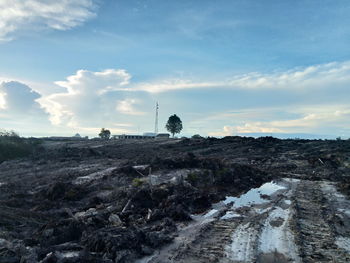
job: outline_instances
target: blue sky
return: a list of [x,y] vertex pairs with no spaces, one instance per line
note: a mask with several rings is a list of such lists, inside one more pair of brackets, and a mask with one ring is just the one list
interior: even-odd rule
[[60,1],[38,0],[0,0],[0,128],[13,129],[26,136],[67,135],[78,133],[95,137],[101,127],[110,128],[113,134],[150,131],[154,129],[154,111],[156,100],[160,105],[160,131],[164,131],[165,122],[171,114],[176,113],[184,121],[183,136],[199,133],[205,136],[221,136],[248,133],[304,133],[350,137],[350,52],[350,2],[345,0],[333,1],[308,0],[304,1],[256,0],[183,1],[153,0],[69,0]]

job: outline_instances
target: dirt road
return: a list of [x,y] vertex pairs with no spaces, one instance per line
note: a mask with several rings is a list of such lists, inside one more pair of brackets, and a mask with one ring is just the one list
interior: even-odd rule
[[173,244],[140,261],[152,263],[161,262],[220,262],[224,263],[255,262],[267,263],[272,262],[340,262],[350,262],[350,202],[342,194],[338,193],[332,183],[324,181],[312,181],[292,179],[283,179],[278,181],[267,183],[256,189],[251,190],[238,198],[228,197],[222,202],[214,205],[212,210],[205,214],[198,216],[194,216],[195,222],[183,228]]

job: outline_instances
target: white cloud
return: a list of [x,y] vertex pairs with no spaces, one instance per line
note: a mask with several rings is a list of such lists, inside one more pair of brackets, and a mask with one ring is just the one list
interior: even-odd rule
[[133,91],[133,90],[150,92],[151,93],[157,93],[170,91],[175,90],[193,89],[206,88],[211,88],[218,87],[223,85],[223,83],[219,82],[194,82],[190,80],[178,79],[171,79],[167,80],[163,80],[158,82],[144,83],[140,83],[135,85],[131,88],[127,89]]
[[124,99],[126,100],[121,100],[117,101],[117,103],[116,110],[123,114],[130,115],[143,115],[146,113],[135,110],[133,105],[139,103],[138,100],[134,99]]
[[0,85],[0,109],[5,110],[12,113],[29,113],[35,111],[40,110],[40,105],[35,101],[42,96],[41,95],[26,85],[15,81],[9,82],[2,82]]
[[94,11],[96,6],[92,0],[62,0],[58,1],[48,0],[0,0],[0,41],[7,41],[12,39],[15,33],[28,31],[49,29],[58,30],[67,30],[83,24],[87,20],[95,15]]
[[[131,77],[131,75],[124,70],[119,70],[110,69],[99,72],[93,72],[85,70],[78,70],[75,75],[70,76],[64,81],[59,81],[55,83],[66,90],[66,92],[53,94],[45,97],[39,100],[40,103],[50,115],[50,121],[55,125],[61,125],[71,127],[84,127],[88,125],[87,123],[108,121],[109,122],[115,121],[116,104],[118,97],[112,91],[118,91],[128,84]],[[119,100],[117,108],[120,111],[127,114],[134,114],[139,113],[133,109],[132,105],[138,102],[136,99],[126,99],[124,100]]]
[[131,123],[112,123],[112,126],[117,127],[125,128],[129,128],[135,126]]
[[41,94],[35,91],[28,86],[17,81],[12,81],[10,82],[2,82],[0,85],[0,124],[1,128],[9,130],[14,130],[18,132],[22,135],[32,134],[49,131],[48,114],[42,109],[37,101],[41,96]]
[[230,126],[224,126],[221,131],[213,132],[208,133],[211,136],[227,136],[245,133],[302,133],[325,134],[348,133],[350,132],[350,107],[346,105],[333,105],[329,106],[318,106],[302,108],[293,113],[299,112],[301,117],[292,119],[288,119],[265,121],[246,122],[242,125]]
[[200,82],[187,79],[176,79],[176,78],[165,80],[141,83],[135,85],[127,90],[134,91],[144,91],[152,93],[160,93],[175,90],[213,88],[236,89],[248,89],[252,90],[257,89],[289,89],[294,90],[317,89],[323,88],[336,87],[350,84],[350,61],[344,62],[336,62],[311,66],[303,68],[294,69],[289,71],[266,74],[253,72],[248,74],[235,76],[224,80]]
[[278,128],[272,127],[264,126],[264,123],[258,122],[254,123],[247,123],[243,126],[239,126],[235,127],[236,132],[239,133],[275,133],[282,132],[282,130]]
[[232,126],[234,127],[228,126],[224,126],[222,130],[223,131],[213,132],[209,132],[208,135],[211,136],[216,136],[220,137],[225,136],[229,136],[247,133],[279,133],[283,132],[282,130],[277,128],[269,127],[264,126],[264,124],[260,122],[255,122],[257,123],[246,123],[242,126]]
[[6,109],[6,101],[5,97],[7,95],[3,92],[0,92],[0,110],[2,110]]
[[87,93],[92,93],[98,95],[100,95],[108,91],[119,90],[124,86],[128,84],[130,79],[131,79],[131,75],[122,69],[109,69],[99,72],[93,72],[86,70],[78,70],[76,74],[68,77],[66,81],[60,81],[54,82],[59,86],[66,88],[69,94],[73,95],[77,95]]

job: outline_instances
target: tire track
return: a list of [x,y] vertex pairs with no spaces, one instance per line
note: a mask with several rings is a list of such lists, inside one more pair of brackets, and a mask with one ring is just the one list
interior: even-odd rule
[[325,217],[330,215],[325,212],[332,210],[327,207],[326,199],[321,189],[321,183],[303,180],[303,183],[299,184],[295,193],[296,205],[296,224],[298,228],[296,233],[299,243],[302,258],[304,263],[323,262],[334,262],[341,263],[350,262],[350,255],[343,249],[339,248],[336,244],[336,236],[331,225],[330,226]]

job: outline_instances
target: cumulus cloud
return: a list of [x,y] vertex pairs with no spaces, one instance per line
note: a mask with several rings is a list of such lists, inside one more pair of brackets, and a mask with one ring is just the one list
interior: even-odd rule
[[41,98],[41,94],[21,82],[15,81],[3,82],[0,85],[0,126],[5,129],[18,131],[22,135],[34,134],[49,130],[48,115],[41,107],[37,100]]
[[67,30],[80,25],[95,15],[94,11],[96,6],[92,0],[63,0],[59,1],[45,0],[0,0],[0,41],[7,41],[12,39],[15,33],[28,31],[48,29],[59,30]]
[[85,127],[89,125],[96,125],[108,122],[113,123],[117,117],[117,111],[124,114],[131,115],[139,115],[143,113],[134,109],[134,105],[140,103],[139,99],[129,98],[121,98],[122,95],[120,91],[124,87],[128,85],[131,77],[129,73],[124,70],[109,69],[99,72],[95,72],[84,70],[78,70],[75,75],[70,76],[64,81],[59,81],[55,83],[66,90],[66,92],[57,93],[44,97],[38,101],[50,115],[50,121],[55,125],[65,125],[71,127]]
[[4,82],[0,84],[0,109],[13,113],[28,113],[40,110],[40,106],[36,100],[40,98],[41,95],[26,85],[15,81],[9,82]]
[[337,87],[350,84],[350,61],[344,62],[336,62],[311,66],[303,68],[299,68],[283,72],[264,74],[255,72],[247,74],[235,76],[224,80],[200,82],[187,79],[176,79],[176,78],[165,80],[141,83],[135,85],[128,90],[141,90],[153,93],[160,93],[175,90],[212,88],[235,89],[247,89],[251,90],[258,89],[291,89],[295,90],[312,89],[329,88],[330,86]]

